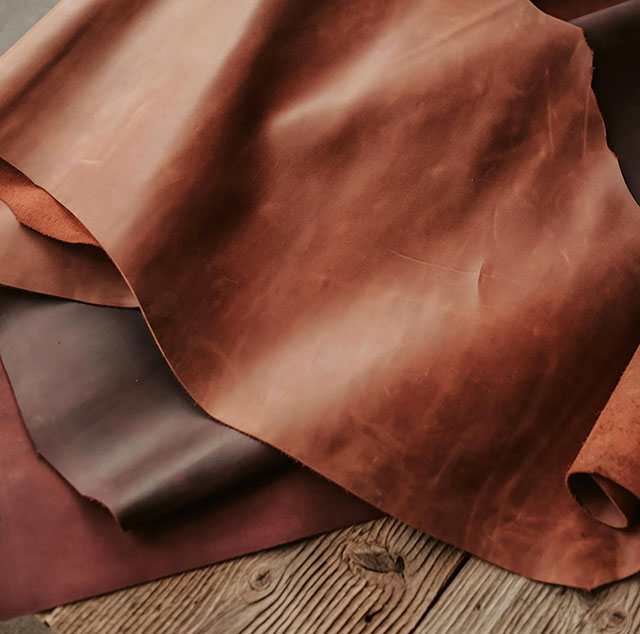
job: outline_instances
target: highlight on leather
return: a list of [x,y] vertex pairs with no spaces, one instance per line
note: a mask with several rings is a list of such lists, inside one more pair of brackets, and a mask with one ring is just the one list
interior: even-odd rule
[[[622,63],[637,48],[638,5],[607,2],[537,3],[585,29],[549,17],[525,0],[451,3],[445,0],[239,1],[230,6],[196,0],[65,0],[0,61],[0,154],[5,162],[0,194],[18,217],[56,240],[19,226],[7,207],[0,205],[0,245],[18,240],[29,249],[0,268],[0,284],[96,304],[140,306],[141,313],[4,291],[0,295],[0,353],[35,447],[79,492],[106,505],[129,532],[82,519],[98,511],[56,489],[91,561],[109,570],[106,581],[73,578],[63,591],[40,587],[29,602],[15,585],[4,610],[33,609],[138,581],[376,514],[365,502],[449,543],[535,579],[590,589],[640,570],[640,532],[637,527],[640,451],[635,394],[640,336],[640,223],[636,122],[640,84]],[[127,562],[166,539],[140,526],[242,490],[225,522],[215,556],[182,548],[124,574]],[[35,458],[8,448],[1,456],[19,476],[5,500],[19,507]],[[248,524],[256,507],[264,518],[282,517],[277,535],[261,541]],[[6,547],[25,552],[30,538],[17,519]],[[6,434],[18,438],[15,406],[5,394]],[[203,549],[203,530],[224,504],[190,529]],[[69,243],[85,230],[103,248]],[[302,522],[294,511],[307,492],[310,516]],[[228,526],[247,538],[225,548]],[[115,543],[112,565],[99,553]],[[263,477],[275,486],[250,488]],[[41,471],[47,488],[59,483]]]

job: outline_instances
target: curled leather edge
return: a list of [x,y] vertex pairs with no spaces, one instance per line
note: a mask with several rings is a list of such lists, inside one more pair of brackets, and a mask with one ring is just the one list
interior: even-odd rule
[[0,195],[20,222],[26,226],[52,238],[71,244],[84,244],[98,246],[96,240],[75,215],[74,215],[44,190],[33,183],[21,172],[4,160],[0,159]]
[[[48,192],[34,183],[22,172],[6,161],[0,159],[0,262],[0,285],[92,304],[124,308],[138,308],[138,303],[125,280],[106,252],[75,215],[63,206]],[[38,218],[38,222],[30,223],[29,218]]]
[[139,304],[120,274],[103,250],[91,245],[66,243],[46,236],[21,224],[3,200],[0,181],[0,285],[92,304],[125,308],[136,308]]
[[181,389],[159,353],[139,313],[66,301],[0,288],[0,355],[34,448],[79,494],[104,506],[123,529],[135,528],[207,497],[227,492],[247,481],[294,467],[294,463],[272,448],[208,417]]
[[636,521],[640,507],[640,472],[638,465],[640,458],[640,400],[639,396],[640,374],[640,349],[638,349],[622,376],[612,395],[567,473],[566,482],[568,489],[578,503],[597,520],[614,528],[627,528]]

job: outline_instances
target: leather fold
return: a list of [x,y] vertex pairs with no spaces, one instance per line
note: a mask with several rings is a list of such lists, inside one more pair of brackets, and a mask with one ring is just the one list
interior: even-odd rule
[[640,350],[636,352],[568,473],[567,482],[569,489],[579,503],[598,520],[617,528],[625,528],[637,521],[640,504],[640,401],[638,397],[640,382]]
[[62,241],[74,244],[89,244],[95,246],[99,246],[93,237],[82,225],[77,218],[51,197],[48,193],[34,184],[15,168],[4,161],[0,160],[0,197],[8,206],[22,224],[43,234]]
[[72,244],[59,241],[32,230],[20,223],[10,209],[0,198],[0,285],[94,304],[127,308],[138,307],[138,303],[122,276],[104,252],[99,248],[83,244]]

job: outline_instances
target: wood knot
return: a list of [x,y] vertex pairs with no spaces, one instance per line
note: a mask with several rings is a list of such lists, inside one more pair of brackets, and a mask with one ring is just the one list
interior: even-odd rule
[[620,632],[624,630],[627,619],[626,613],[622,610],[618,608],[613,609],[607,609],[599,611],[596,616],[596,631],[601,632]]
[[352,563],[363,569],[374,573],[385,574],[403,574],[405,567],[405,563],[402,556],[391,553],[384,547],[374,544],[355,544],[350,548],[347,556]]
[[267,568],[261,567],[252,574],[249,580],[249,584],[252,589],[256,591],[263,591],[267,589],[272,585],[273,579],[271,570]]

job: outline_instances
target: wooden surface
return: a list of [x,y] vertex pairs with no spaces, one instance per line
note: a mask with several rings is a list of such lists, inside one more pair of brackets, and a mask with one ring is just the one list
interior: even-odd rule
[[537,583],[488,564],[407,527],[394,519],[386,518],[293,544],[53,610],[39,617],[58,634],[175,634],[296,633],[405,632],[428,633],[519,633],[620,632],[631,633],[640,631],[640,578],[636,577],[590,593]]

